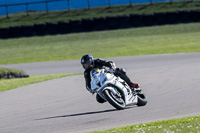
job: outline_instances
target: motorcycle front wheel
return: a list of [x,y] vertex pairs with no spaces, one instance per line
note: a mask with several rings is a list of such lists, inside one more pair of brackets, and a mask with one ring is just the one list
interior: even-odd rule
[[124,99],[121,97],[117,96],[112,93],[113,92],[109,90],[105,90],[104,93],[104,95],[109,103],[116,108],[116,109],[121,110],[125,109],[126,105]]

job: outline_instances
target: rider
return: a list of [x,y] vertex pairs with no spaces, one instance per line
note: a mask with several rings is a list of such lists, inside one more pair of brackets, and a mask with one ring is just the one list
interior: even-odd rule
[[[102,59],[94,59],[92,55],[90,54],[85,54],[87,55],[83,55],[81,59],[81,63],[84,69],[85,69],[84,74],[85,79],[86,83],[86,87],[88,91],[89,91],[93,94],[94,93],[91,89],[90,80],[91,82],[90,74],[90,70],[94,68],[102,68],[104,66],[109,67],[112,71],[113,69],[113,73],[117,76],[118,76],[124,80],[130,87],[130,88],[134,89],[135,88],[139,88],[139,85],[135,83],[131,82],[131,81],[127,75],[126,74],[125,70],[122,68],[116,68],[115,70],[115,64],[111,61],[106,61]],[[103,103],[104,101],[97,93],[96,98],[99,103]]]

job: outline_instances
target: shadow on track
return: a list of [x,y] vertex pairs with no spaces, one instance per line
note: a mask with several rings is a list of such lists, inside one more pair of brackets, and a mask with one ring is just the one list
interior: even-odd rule
[[44,118],[36,119],[34,120],[38,120],[51,119],[56,118],[67,117],[71,117],[78,116],[87,115],[96,114],[110,112],[117,111],[121,111],[116,109],[111,109],[109,110],[100,111],[90,112],[82,113],[74,114],[66,115],[56,116]]

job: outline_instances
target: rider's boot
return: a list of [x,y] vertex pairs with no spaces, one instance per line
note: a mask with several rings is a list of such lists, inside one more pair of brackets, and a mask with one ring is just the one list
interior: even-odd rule
[[130,86],[131,89],[135,92],[140,92],[141,90],[139,88],[139,84],[135,83],[132,83]]
[[132,83],[130,86],[134,88],[139,88],[139,84],[135,83]]

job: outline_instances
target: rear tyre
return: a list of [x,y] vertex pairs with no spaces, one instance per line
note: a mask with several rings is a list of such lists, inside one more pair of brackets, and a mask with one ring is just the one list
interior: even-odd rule
[[145,106],[147,103],[147,99],[145,95],[141,93],[136,95],[138,95],[138,101],[137,106]]
[[109,90],[105,90],[104,93],[104,95],[108,102],[114,107],[119,110],[121,110],[125,109],[126,105],[124,99],[121,97],[116,96]]

